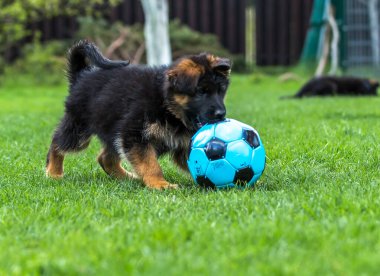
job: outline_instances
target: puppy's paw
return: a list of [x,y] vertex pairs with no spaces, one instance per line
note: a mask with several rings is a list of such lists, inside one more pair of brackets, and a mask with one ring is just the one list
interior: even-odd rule
[[172,184],[166,181],[157,181],[153,182],[147,183],[147,187],[154,189],[160,190],[167,189],[178,189],[178,185],[176,184]]
[[164,189],[179,189],[179,188],[178,184],[173,184],[169,183],[169,185]]
[[59,179],[63,178],[63,172],[59,173],[60,172],[56,172],[46,169],[45,173],[46,177],[54,179]]
[[134,180],[140,180],[141,178],[136,174],[132,172],[126,171],[126,174],[129,179]]

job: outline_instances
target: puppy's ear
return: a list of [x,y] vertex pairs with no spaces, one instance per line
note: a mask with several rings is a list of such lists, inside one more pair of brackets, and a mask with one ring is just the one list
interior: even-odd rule
[[194,90],[198,83],[200,76],[206,71],[202,65],[195,63],[192,59],[185,58],[180,61],[175,65],[167,71],[167,76],[170,84],[175,90],[179,92],[188,93]]
[[211,67],[213,70],[214,71],[223,75],[228,78],[230,74],[231,70],[231,62],[230,60],[226,58],[222,58],[211,55],[208,55],[207,58]]

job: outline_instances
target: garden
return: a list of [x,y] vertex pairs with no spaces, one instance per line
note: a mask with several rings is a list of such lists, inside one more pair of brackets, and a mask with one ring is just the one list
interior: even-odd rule
[[[380,97],[315,97],[303,99],[280,99],[293,94],[313,75],[302,67],[258,67],[245,63],[243,57],[235,55],[226,101],[227,116],[253,126],[259,133],[266,150],[266,169],[254,187],[210,190],[199,188],[189,174],[176,167],[168,155],[159,160],[165,177],[169,182],[179,184],[179,189],[159,190],[148,189],[139,180],[119,180],[109,177],[95,160],[102,146],[95,137],[86,151],[66,156],[65,175],[62,179],[50,179],[45,176],[46,157],[54,129],[64,111],[64,101],[69,92],[65,72],[65,53],[72,42],[87,34],[105,52],[114,39],[108,35],[128,33],[133,42],[113,52],[112,59],[134,57],[134,63],[144,63],[142,25],[124,26],[82,17],[77,37],[70,40],[42,42],[38,37],[22,45],[19,50],[19,56],[2,69],[0,79],[0,275],[298,275],[377,275],[380,263]],[[174,20],[170,25],[174,52],[180,57],[192,50],[213,49],[220,55],[230,55],[214,36],[198,34]],[[123,167],[131,169],[130,165],[124,161]]]

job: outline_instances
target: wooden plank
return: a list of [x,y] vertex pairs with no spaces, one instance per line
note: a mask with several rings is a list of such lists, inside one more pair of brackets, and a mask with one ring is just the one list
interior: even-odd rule
[[282,65],[289,65],[290,60],[289,59],[289,29],[288,24],[289,26],[289,0],[283,0],[279,2],[279,10],[281,11],[279,14],[277,24],[277,28],[279,29],[278,48],[278,55],[277,64]]
[[52,23],[51,19],[50,21],[46,19],[44,20],[43,21],[43,30],[42,35],[41,37],[42,41],[47,41],[45,40],[51,39],[51,27]]
[[195,0],[191,0],[187,1],[187,8],[188,20],[188,24],[190,27],[191,28],[195,30],[197,29],[197,8],[197,1]]
[[210,33],[211,31],[211,24],[210,24],[213,19],[213,14],[211,11],[210,7],[211,1],[201,1],[200,6],[199,4],[200,14],[200,31],[204,33]]
[[277,35],[277,31],[275,25],[274,18],[275,20],[275,14],[274,10],[276,9],[276,4],[275,0],[267,0],[266,2],[265,19],[265,33],[264,31],[265,37],[265,43],[264,47],[265,47],[267,53],[266,55],[266,59],[267,65],[274,65],[275,63],[274,53],[275,51],[275,36]]
[[224,30],[223,25],[224,27],[223,18],[223,0],[215,0],[213,9],[214,17],[215,32],[214,32],[219,38],[220,42],[224,45],[228,44],[226,42],[226,40],[224,34]]
[[137,2],[134,0],[128,0],[129,11],[128,15],[129,19],[129,24],[133,25],[134,24],[136,23],[137,19],[136,20],[137,14],[137,10],[138,2]]
[[136,23],[142,23],[143,25],[145,18],[144,20],[144,15],[143,8],[140,0],[136,8]]
[[264,8],[265,7],[264,2],[266,0],[256,0],[256,20],[255,18],[256,24],[256,38],[255,36],[256,42],[256,61],[257,65],[265,65],[265,56],[263,44],[264,44],[264,38],[263,40],[264,34],[263,30],[264,28],[264,24],[263,20]]
[[173,0],[168,0],[169,10],[169,20],[170,20],[174,18],[175,6],[177,1]]
[[225,4],[226,6],[224,10],[226,11],[227,15],[223,16],[226,23],[226,30],[225,28],[227,39],[227,46],[233,54],[237,52],[237,46],[238,40],[237,42],[237,37],[236,26],[237,28],[236,21],[237,17],[235,17],[236,15],[236,4],[234,0],[226,0]]
[[292,64],[299,60],[298,59],[300,54],[299,39],[300,41],[300,27],[301,23],[300,16],[301,11],[300,7],[303,3],[299,3],[303,0],[291,0],[290,9],[290,26],[289,24],[290,32],[290,51],[289,56],[291,65]]
[[241,0],[236,2],[238,7],[236,11],[235,17],[236,23],[237,42],[237,46],[236,53],[245,54],[246,40],[246,13],[247,1],[245,0]]
[[182,14],[183,8],[182,9],[183,4],[183,0],[177,0],[173,10],[173,19],[176,18],[182,18]]
[[118,9],[119,9],[121,5],[116,6],[118,7],[111,8],[111,11],[109,13],[109,17],[111,22],[115,22],[118,18]]
[[130,0],[124,0],[122,3],[120,11],[120,16],[119,20],[121,19],[122,22],[128,25],[131,25],[132,22],[131,17],[131,9]]

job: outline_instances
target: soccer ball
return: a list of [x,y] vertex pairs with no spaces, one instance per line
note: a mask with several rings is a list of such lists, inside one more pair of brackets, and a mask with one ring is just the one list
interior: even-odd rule
[[232,119],[224,119],[226,120],[213,124],[206,124],[192,137],[191,141],[189,157],[187,161],[189,170],[194,181],[201,186],[214,188],[241,187],[251,186],[259,179],[263,172],[265,167],[265,151],[259,135],[255,129],[248,125]]

